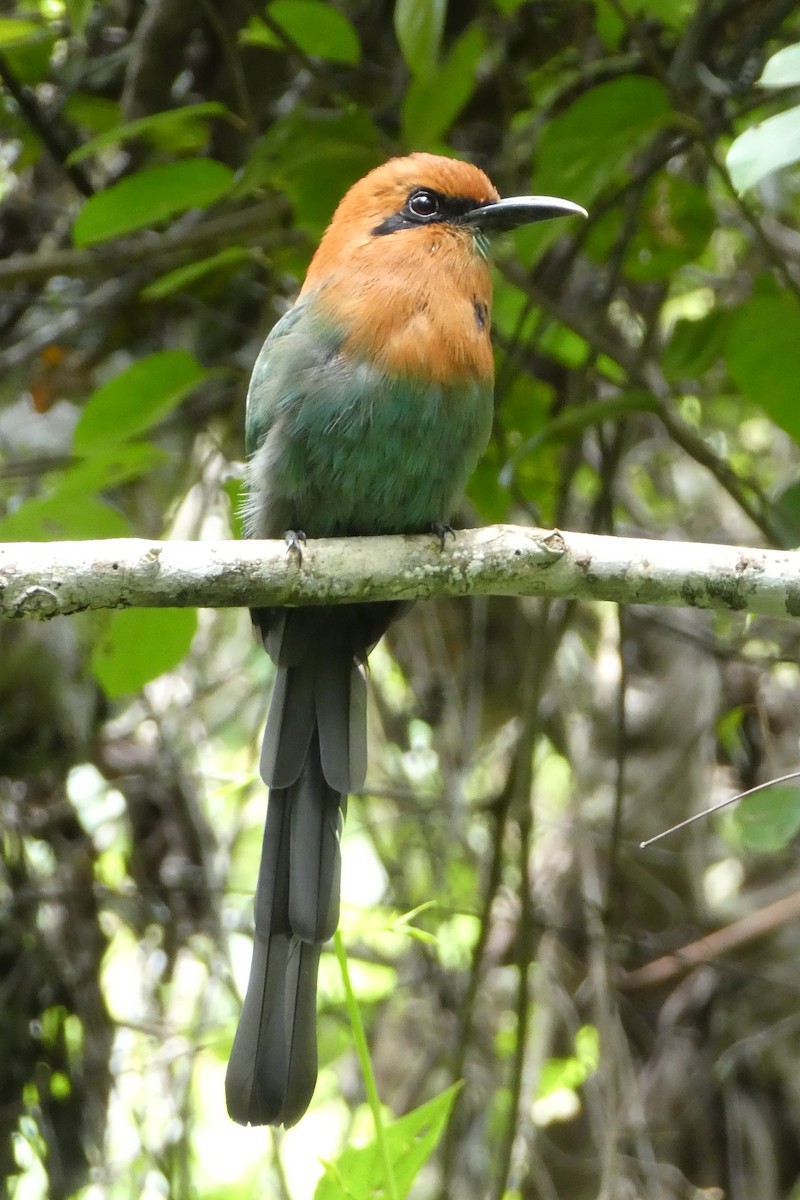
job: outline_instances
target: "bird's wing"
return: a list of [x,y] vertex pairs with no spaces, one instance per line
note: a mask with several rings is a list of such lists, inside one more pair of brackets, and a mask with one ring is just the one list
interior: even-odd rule
[[245,438],[246,450],[248,457],[264,442],[276,415],[277,404],[285,390],[284,373],[280,365],[285,355],[286,339],[292,337],[308,318],[306,301],[299,301],[274,324],[264,343],[254,366],[247,395],[245,426]]

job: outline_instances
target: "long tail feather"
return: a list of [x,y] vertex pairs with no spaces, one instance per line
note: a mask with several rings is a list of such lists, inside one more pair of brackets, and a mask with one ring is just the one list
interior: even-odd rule
[[318,745],[312,743],[303,773],[292,795],[289,854],[288,923],[293,934],[305,942],[322,943],[331,938],[338,924],[341,862],[339,845],[344,795],[330,787],[323,777]]
[[252,615],[278,668],[262,747],[261,774],[271,788],[255,904],[255,936],[250,978],[226,1076],[226,1099],[231,1118],[242,1124],[293,1124],[302,1116],[311,1100],[317,1076],[316,1011],[317,974],[322,944],[332,936],[338,922],[341,865],[340,836],[348,792],[363,785],[366,771],[366,687],[361,662],[397,611],[397,607],[369,605],[317,610],[256,610]]

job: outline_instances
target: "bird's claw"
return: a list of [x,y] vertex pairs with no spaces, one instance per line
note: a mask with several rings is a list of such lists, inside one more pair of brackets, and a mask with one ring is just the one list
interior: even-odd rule
[[440,545],[440,550],[444,549],[446,538],[449,534],[455,541],[455,532],[450,524],[435,522],[431,526],[431,532],[439,539]]
[[307,541],[307,535],[301,530],[297,531],[289,529],[284,534],[284,540],[286,544],[286,555],[294,557],[298,565],[302,565],[303,559],[303,548]]

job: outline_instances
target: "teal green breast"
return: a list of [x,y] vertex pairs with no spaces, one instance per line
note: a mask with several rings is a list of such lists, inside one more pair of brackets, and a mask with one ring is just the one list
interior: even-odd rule
[[408,378],[391,378],[369,362],[346,360],[340,352],[342,336],[316,319],[309,301],[296,305],[273,329],[255,367],[248,397],[248,532],[250,536],[279,536],[288,528],[300,528],[310,536],[426,531],[432,524],[448,522],[468,479],[488,441],[492,416],[492,386],[489,382],[468,381],[445,386]]

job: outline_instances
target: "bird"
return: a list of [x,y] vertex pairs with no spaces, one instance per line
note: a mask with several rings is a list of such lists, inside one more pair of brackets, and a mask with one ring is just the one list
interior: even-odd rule
[[[340,201],[313,257],[295,304],[274,324],[256,361],[247,394],[244,530],[248,538],[283,539],[301,567],[305,538],[435,533],[442,544],[469,477],[489,441],[493,416],[492,286],[488,256],[488,236],[541,220],[586,212],[573,202],[546,196],[501,197],[485,172],[467,161],[419,152],[386,161],[355,183]],[[255,899],[255,935],[249,979],[225,1078],[229,1117],[240,1125],[294,1125],[308,1109],[317,1080],[316,991],[321,948],[334,934],[339,917],[340,838],[348,794],[364,786],[367,764],[365,663],[370,650],[409,605],[389,601],[250,610],[254,629],[276,668],[259,768],[270,794]]]

